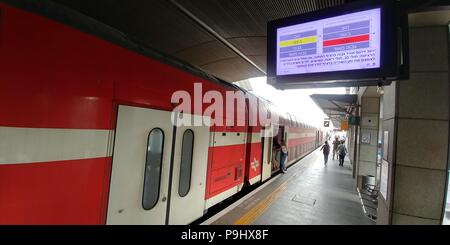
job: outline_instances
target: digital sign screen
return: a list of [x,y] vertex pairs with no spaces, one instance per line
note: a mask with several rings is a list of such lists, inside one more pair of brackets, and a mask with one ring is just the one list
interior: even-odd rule
[[381,25],[381,7],[367,10],[309,22],[277,28],[276,33],[277,44],[276,51],[276,76],[343,71],[367,69],[375,69],[381,67],[381,34],[382,30]]

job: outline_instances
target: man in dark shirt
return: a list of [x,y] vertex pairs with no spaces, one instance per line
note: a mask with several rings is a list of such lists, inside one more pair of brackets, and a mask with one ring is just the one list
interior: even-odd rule
[[332,144],[333,144],[333,161],[335,158],[335,154],[336,156],[337,149],[340,143],[339,139],[337,138],[339,137],[335,137],[335,139]]

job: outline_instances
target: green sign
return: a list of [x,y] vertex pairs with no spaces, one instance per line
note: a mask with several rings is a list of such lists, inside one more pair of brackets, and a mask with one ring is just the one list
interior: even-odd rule
[[360,117],[354,116],[350,116],[348,119],[349,126],[350,125],[359,125],[360,123]]

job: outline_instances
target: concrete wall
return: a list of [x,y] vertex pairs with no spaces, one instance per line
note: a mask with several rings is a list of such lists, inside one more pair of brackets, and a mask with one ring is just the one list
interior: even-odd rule
[[411,72],[409,81],[400,81],[385,88],[385,94],[383,98],[383,131],[389,131],[389,144],[388,159],[390,172],[388,194],[386,198],[381,197],[378,210],[378,224],[440,224],[443,213],[446,188],[447,171],[449,146],[449,98],[450,90],[449,83],[448,27],[430,27],[410,28],[410,52]]
[[356,143],[357,131],[357,127],[353,126],[351,126],[348,132],[348,155],[350,162],[350,163],[352,166],[352,175],[354,179],[356,176],[356,168],[354,167],[355,165],[355,157]]
[[363,93],[360,99],[360,113],[361,121],[359,129],[358,137],[357,162],[357,179],[358,187],[362,187],[362,176],[371,175],[376,177],[377,163],[377,148],[379,124],[379,108],[380,99],[377,97],[370,97],[371,95],[368,96],[367,93]]

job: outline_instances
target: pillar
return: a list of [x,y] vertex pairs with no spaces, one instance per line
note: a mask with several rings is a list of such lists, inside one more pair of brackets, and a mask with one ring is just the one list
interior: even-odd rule
[[387,194],[379,199],[377,224],[441,224],[445,206],[445,195],[447,188],[447,176],[449,156],[449,73],[448,26],[443,26],[426,27],[415,27],[410,29],[410,79],[406,81],[399,81],[386,88],[383,98],[383,135],[387,135],[387,151],[383,166],[387,185]]
[[358,163],[357,168],[358,186],[362,188],[362,178],[367,175],[376,176],[377,164],[377,153],[379,117],[380,100],[377,94],[373,92],[377,88],[367,88],[362,96],[360,100],[360,116],[361,116],[359,137],[358,142]]

